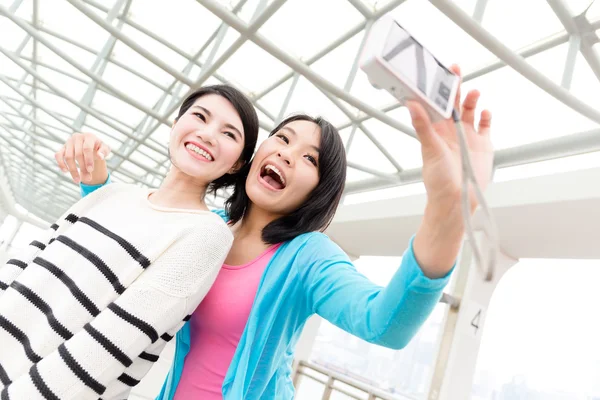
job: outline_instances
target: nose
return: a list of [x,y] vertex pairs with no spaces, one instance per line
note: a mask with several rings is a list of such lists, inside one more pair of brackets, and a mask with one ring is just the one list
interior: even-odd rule
[[289,166],[291,166],[293,158],[291,156],[288,151],[282,150],[284,151],[279,151],[277,154],[278,157]]
[[217,133],[218,133],[214,127],[210,126],[205,126],[201,129],[200,129],[196,132],[196,136],[202,140],[204,142],[212,146],[215,146],[217,138]]

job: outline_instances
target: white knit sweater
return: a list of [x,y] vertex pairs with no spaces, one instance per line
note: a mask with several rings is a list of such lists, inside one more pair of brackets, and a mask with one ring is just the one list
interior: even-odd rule
[[149,190],[129,185],[111,184],[99,189],[77,203],[37,241],[33,241],[24,254],[0,267],[0,399],[123,399],[148,371],[165,345],[176,333],[210,288],[230,248],[233,238],[231,232],[221,218],[211,212],[162,208],[152,205],[148,199]]

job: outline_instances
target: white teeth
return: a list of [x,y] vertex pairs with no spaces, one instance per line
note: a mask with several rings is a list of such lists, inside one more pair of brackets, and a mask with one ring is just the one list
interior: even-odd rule
[[270,165],[266,165],[265,168],[265,170],[271,170],[277,174],[280,177],[281,181],[282,184],[285,185],[285,180],[283,176],[277,167]]
[[187,149],[191,150],[200,155],[211,161],[213,160],[212,156],[207,152],[195,145],[191,143],[188,143],[186,146]]

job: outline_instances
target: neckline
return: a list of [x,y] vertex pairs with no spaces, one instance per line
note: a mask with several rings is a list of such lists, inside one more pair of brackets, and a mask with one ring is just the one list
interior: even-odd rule
[[281,245],[281,243],[279,243],[271,246],[264,250],[260,255],[246,263],[239,265],[235,265],[223,264],[222,268],[230,270],[238,270],[246,268],[256,263],[262,259],[268,254],[277,250]]
[[154,204],[150,201],[150,197],[153,193],[157,191],[156,187],[151,189],[148,189],[145,193],[144,200],[145,204],[152,209],[163,212],[176,212],[180,213],[203,214],[210,214],[214,215],[218,217],[217,215],[212,212],[208,210],[197,209],[187,208],[176,208],[158,205]]

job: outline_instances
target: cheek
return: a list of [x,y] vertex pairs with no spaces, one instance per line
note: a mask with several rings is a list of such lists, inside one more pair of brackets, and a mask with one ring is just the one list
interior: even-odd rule
[[223,141],[220,147],[220,158],[224,163],[229,164],[233,166],[240,158],[242,153],[243,148],[243,144],[227,139]]
[[180,141],[184,139],[187,134],[193,131],[193,123],[184,115],[175,125],[171,130],[170,135],[170,145],[177,145]]
[[308,197],[317,186],[319,182],[318,172],[308,169],[299,174],[296,178],[297,184],[296,192],[299,197]]

